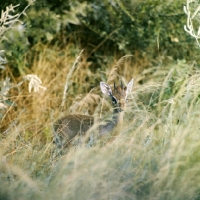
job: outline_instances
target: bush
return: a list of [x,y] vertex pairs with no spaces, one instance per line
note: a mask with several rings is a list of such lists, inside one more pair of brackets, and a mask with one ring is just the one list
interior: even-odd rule
[[[143,1],[120,0],[112,1],[101,0],[82,2],[81,0],[73,1],[63,1],[55,2],[44,0],[40,2],[35,1],[35,5],[28,13],[29,18],[25,19],[26,25],[19,28],[9,36],[9,41],[4,41],[4,46],[7,50],[7,55],[13,67],[23,74],[26,67],[30,68],[33,57],[28,54],[29,61],[27,58],[26,52],[39,43],[55,45],[56,44],[62,48],[71,42],[86,50],[90,59],[98,65],[100,56],[104,55],[108,56],[113,54],[114,51],[118,52],[119,56],[126,54],[133,54],[137,51],[141,52],[141,56],[145,51],[145,56],[151,59],[163,55],[169,55],[176,59],[199,59],[198,52],[195,48],[195,41],[185,32],[183,27],[186,23],[186,17],[183,11],[183,5],[182,0],[174,1],[149,0]],[[100,62],[104,62],[102,57]],[[37,50],[34,47],[33,51]]]

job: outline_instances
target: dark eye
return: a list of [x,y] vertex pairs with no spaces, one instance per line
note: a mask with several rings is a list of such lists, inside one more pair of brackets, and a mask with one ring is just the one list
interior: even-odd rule
[[112,97],[112,102],[113,104],[117,104],[117,101],[115,97]]

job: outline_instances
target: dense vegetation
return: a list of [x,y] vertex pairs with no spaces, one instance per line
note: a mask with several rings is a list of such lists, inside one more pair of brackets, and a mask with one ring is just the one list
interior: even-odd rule
[[[0,167],[0,199],[136,199],[200,199],[200,186],[199,182],[200,164],[199,160],[200,142],[199,131],[200,127],[199,94],[200,90],[199,61],[198,55],[200,50],[196,45],[195,41],[183,28],[188,21],[182,7],[187,3],[181,0],[173,1],[150,0],[140,1],[123,0],[71,1],[56,1],[44,0],[27,4],[26,0],[16,7],[5,7],[11,4],[17,5],[18,1],[14,0],[1,2],[0,9],[4,11],[1,16],[0,31],[0,51],[0,66],[1,73],[0,86],[0,144],[1,148],[0,153],[1,158]],[[57,149],[53,143],[52,124],[57,118],[70,113],[77,113],[93,115],[97,118],[101,115],[109,115],[111,111],[111,106],[103,97],[99,88],[99,81],[105,81],[112,85],[114,81],[122,81],[126,83],[134,77],[134,88],[130,96],[122,131],[119,135],[110,135],[103,138],[97,138],[98,130],[93,130],[84,137],[75,137],[65,155],[57,155]],[[65,104],[61,106],[63,99],[63,89],[67,85]],[[199,24],[197,19],[193,25]]]

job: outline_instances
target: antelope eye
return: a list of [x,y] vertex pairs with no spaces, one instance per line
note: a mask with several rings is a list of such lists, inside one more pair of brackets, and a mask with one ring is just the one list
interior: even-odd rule
[[117,104],[117,102],[116,98],[112,97],[112,102],[113,104]]

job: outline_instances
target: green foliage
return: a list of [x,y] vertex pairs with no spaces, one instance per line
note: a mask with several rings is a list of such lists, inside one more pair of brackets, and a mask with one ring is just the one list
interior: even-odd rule
[[90,55],[94,55],[93,59],[98,66],[99,55],[110,55],[116,50],[123,54],[132,53],[136,51],[145,52],[148,57],[153,58],[159,55],[169,55],[176,59],[199,59],[198,51],[195,47],[195,41],[185,32],[183,27],[186,23],[186,17],[183,11],[184,0],[172,1],[150,0],[141,1],[121,0],[110,1],[104,0],[90,1],[84,2],[80,0],[74,1],[52,1],[45,0],[41,1],[36,1],[33,7],[28,12],[28,18],[24,19],[26,23],[23,26],[16,28],[12,35],[7,36],[9,40],[4,42],[3,48],[7,48],[7,55],[13,67],[23,74],[27,67],[30,68],[33,57],[25,53],[38,43],[49,44],[57,44],[62,47],[71,42],[82,46]]
[[[16,8],[18,8],[19,4],[15,6],[11,5],[7,6],[5,10],[2,10],[0,22],[0,49],[1,49],[0,53],[5,52],[7,56],[7,57],[11,59],[11,61],[17,61],[14,63],[18,64],[18,66],[22,66],[22,61],[23,57],[18,55],[22,55],[27,49],[26,40],[23,33],[24,29],[22,21],[20,19],[22,15],[26,15],[26,11],[31,4],[32,4],[34,0],[30,0],[28,5],[19,13],[16,13]],[[5,58],[0,55],[0,65],[5,64],[6,62]],[[19,72],[21,68],[19,67]],[[3,68],[2,65],[1,68]]]
[[167,54],[172,56],[176,59],[181,59],[192,55],[194,50],[192,39],[185,33],[183,27],[186,22],[185,14],[183,12],[183,0],[173,1],[149,0],[141,1],[131,1],[117,0],[115,1],[95,1],[95,3],[90,3],[87,9],[87,16],[81,18],[84,24],[100,36],[108,38],[118,45],[118,48],[126,52],[132,52],[136,50],[144,50],[153,55],[158,55],[159,50],[161,52],[167,51]]
[[[73,3],[70,1],[66,3],[66,7],[70,10],[62,10],[62,13],[57,13],[59,7],[54,8],[54,5],[50,4],[46,1],[36,1],[28,13],[28,17],[23,19],[24,23],[16,24],[12,28],[8,33],[3,35],[7,38],[0,46],[1,49],[6,49],[6,56],[9,61],[10,66],[16,74],[20,74],[24,75],[27,69],[27,68],[31,68],[31,63],[33,60],[34,55],[26,52],[31,50],[32,47],[40,43],[47,44],[51,43],[53,44],[62,42],[63,38],[60,38],[59,35],[62,35],[62,32],[69,23],[78,25],[80,22],[77,16],[77,13],[84,15],[84,9],[87,3]],[[61,2],[56,3],[61,7]],[[34,52],[35,48],[31,51]],[[22,13],[25,15],[25,12]],[[52,11],[52,7],[54,10]]]

